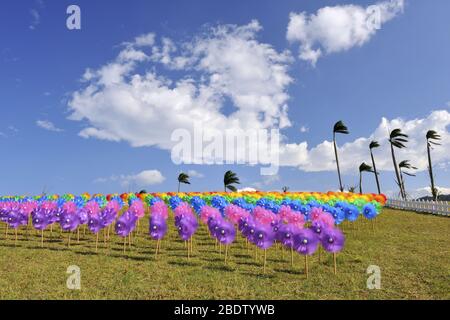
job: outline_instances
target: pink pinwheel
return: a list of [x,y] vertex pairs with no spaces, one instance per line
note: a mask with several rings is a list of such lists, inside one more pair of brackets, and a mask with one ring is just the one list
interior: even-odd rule
[[226,207],[224,212],[226,217],[234,224],[238,224],[241,219],[249,215],[249,212],[242,208],[236,205],[231,204]]
[[180,216],[186,216],[193,215],[193,210],[191,206],[189,204],[185,202],[182,202],[173,210],[175,217]]
[[134,214],[140,219],[144,217],[145,213],[145,209],[144,205],[141,200],[137,200],[133,202],[129,209],[129,211],[130,211]]
[[151,215],[153,216],[157,216],[161,217],[165,220],[169,219],[168,218],[168,208],[166,204],[162,201],[156,201],[151,207]]
[[221,217],[220,211],[217,209],[206,205],[204,206],[203,206],[200,212],[200,218],[203,223],[207,224],[210,218],[214,218],[215,219],[219,217]]
[[95,216],[97,217],[98,216],[100,211],[100,207],[98,203],[95,201],[90,201],[84,206],[84,210],[90,217]]
[[[324,212],[317,218],[317,222],[318,221],[322,222],[325,226],[332,228],[333,228],[335,224],[335,220],[333,216],[329,213],[328,212]],[[314,218],[313,221],[315,221]]]
[[255,207],[253,211],[253,215],[256,221],[262,224],[267,225],[273,222],[275,218],[275,214],[271,211],[258,206],[256,207]]

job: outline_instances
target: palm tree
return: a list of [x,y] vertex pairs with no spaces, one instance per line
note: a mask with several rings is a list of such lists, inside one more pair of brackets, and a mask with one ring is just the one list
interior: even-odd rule
[[343,192],[344,188],[343,188],[341,176],[340,171],[338,155],[336,141],[336,133],[346,134],[350,134],[349,133],[348,129],[341,120],[334,124],[333,131],[333,141],[335,156],[339,181],[339,183],[340,191]]
[[380,143],[379,145],[378,141],[371,141],[369,145],[370,153],[372,162],[373,170],[375,177],[377,186],[378,194],[381,194],[380,184],[379,182],[378,175],[374,158],[372,149],[380,147]]
[[400,189],[400,193],[401,197],[405,200],[406,196],[401,179],[395,156],[394,147],[401,149],[407,147],[403,144],[408,142],[407,138],[409,136],[401,132],[401,129],[397,128],[397,129],[392,130],[389,135],[389,140],[391,148],[391,153],[397,180],[397,183]]
[[365,172],[375,172],[372,169],[372,167],[368,165],[364,162],[359,166],[359,190],[361,195],[362,193],[362,173]]
[[185,173],[183,173],[183,172],[179,174],[178,179],[178,194],[180,191],[180,187],[181,183],[186,184],[190,184],[189,177],[189,175]]
[[428,164],[428,168],[431,184],[431,190],[434,202],[435,201],[436,201],[438,197],[437,193],[437,189],[435,188],[434,179],[432,168],[431,154],[430,150],[432,149],[432,145],[441,145],[435,141],[442,139],[441,138],[441,137],[437,132],[433,130],[429,130],[426,134],[427,146]]
[[235,186],[232,184],[240,184],[239,178],[237,177],[236,173],[235,173],[230,170],[226,172],[224,176],[224,190],[226,193],[227,189],[228,189],[234,192],[238,191],[237,190]]
[[287,186],[283,186],[282,189],[283,193],[286,193],[289,189],[289,187]]
[[414,176],[416,175],[402,170],[403,169],[417,170],[417,167],[412,166],[409,161],[410,160],[404,160],[399,163],[400,180],[401,186],[405,196],[406,198],[406,191],[404,181],[403,174],[405,174],[409,176]]

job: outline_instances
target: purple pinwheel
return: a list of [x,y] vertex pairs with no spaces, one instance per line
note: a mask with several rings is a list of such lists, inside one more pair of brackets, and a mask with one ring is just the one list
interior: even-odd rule
[[168,229],[166,220],[161,216],[158,215],[154,216],[152,215],[150,218],[149,235],[150,233],[151,238],[155,240],[159,240],[163,239]]
[[253,237],[253,243],[255,243],[258,247],[262,249],[266,249],[272,246],[274,242],[275,238],[275,234],[270,226],[259,223],[255,226]]
[[326,251],[334,253],[341,251],[343,249],[345,241],[345,237],[343,233],[337,228],[325,228],[322,233],[321,241],[322,245]]
[[294,248],[294,236],[298,233],[300,229],[297,227],[291,224],[283,224],[279,227],[278,231],[275,236],[276,236],[276,240],[278,241],[286,247],[289,248]]
[[319,240],[316,234],[312,230],[308,229],[300,229],[299,232],[294,235],[294,249],[299,253],[303,255],[311,255],[317,250],[319,242]]
[[32,213],[32,223],[34,228],[38,230],[43,230],[48,226],[49,222],[46,215],[45,214],[42,209],[38,208],[35,212]]
[[79,216],[76,214],[70,213],[66,213],[61,216],[61,218],[60,222],[61,228],[65,231],[72,231],[76,230],[80,223]]
[[236,231],[233,224],[227,221],[223,220],[218,226],[218,229],[216,234],[219,242],[226,245],[230,244],[235,240],[236,232]]
[[20,217],[19,213],[15,210],[11,210],[7,217],[7,222],[10,228],[17,229],[20,225]]
[[210,216],[208,219],[207,225],[211,236],[215,238],[219,237],[218,236],[218,234],[217,234],[221,225],[223,221],[223,219],[221,216],[213,217],[215,216]]
[[188,216],[183,218],[179,219],[177,224],[178,232],[182,240],[186,241],[190,239],[197,229],[198,225],[197,221],[194,217],[190,218],[190,216]]
[[88,223],[89,217],[93,214],[89,214],[89,210],[85,208],[82,208],[78,210],[77,209],[76,213],[78,220],[78,224],[81,225]]
[[310,228],[317,236],[320,241],[322,238],[323,233],[324,229],[328,228],[325,224],[325,223],[320,220],[313,220],[313,221]]
[[115,227],[115,231],[119,236],[124,237],[128,236],[131,231],[133,231],[136,225],[137,218],[135,215],[128,211],[127,211],[119,217],[116,223]]
[[94,216],[90,216],[87,223],[89,229],[92,233],[96,234],[102,229],[102,225],[99,216],[98,216],[92,215]]

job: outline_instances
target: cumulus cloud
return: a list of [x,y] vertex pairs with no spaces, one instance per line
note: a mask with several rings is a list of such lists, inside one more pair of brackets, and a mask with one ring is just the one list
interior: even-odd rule
[[36,123],[37,126],[41,128],[50,131],[57,132],[61,132],[64,130],[55,126],[51,121],[45,120],[37,120]]
[[198,178],[203,178],[204,176],[205,175],[195,170],[188,170],[187,174],[191,177]]
[[[428,130],[436,130],[442,137],[442,144],[433,148],[432,152],[433,163],[436,167],[448,163],[450,159],[450,133],[448,129],[450,122],[450,113],[446,110],[438,110],[431,112],[427,117],[409,120],[398,118],[390,120],[383,118],[374,132],[367,137],[360,137],[350,142],[339,145],[340,164],[342,172],[355,172],[361,162],[371,163],[368,146],[371,140],[378,140],[382,147],[373,150],[376,161],[377,169],[389,171],[393,170],[387,131],[397,128],[401,128],[403,132],[409,135],[409,141],[406,149],[395,150],[398,161],[408,159],[420,171],[427,170],[426,142],[425,135]],[[320,171],[334,171],[336,167],[332,142],[327,140],[309,149],[306,142],[295,144],[286,144],[280,148],[281,165],[296,166],[305,171],[315,172]]]
[[[73,93],[69,103],[70,119],[78,121],[85,121],[89,126],[78,134],[85,138],[94,138],[113,141],[126,141],[135,147],[156,146],[169,151],[174,144],[171,140],[172,131],[180,128],[192,130],[194,123],[201,123],[205,130],[226,130],[282,128],[291,126],[287,114],[289,96],[286,89],[293,80],[288,74],[288,68],[293,59],[288,52],[278,52],[271,45],[258,41],[257,36],[262,28],[256,20],[246,25],[221,25],[211,28],[187,41],[179,43],[166,37],[157,42],[154,34],[143,35],[125,44],[116,59],[96,69],[88,69],[83,76],[84,87]],[[175,69],[181,74],[179,78],[173,79],[164,75],[166,71]],[[232,110],[227,115],[223,110],[228,107]]]
[[148,186],[162,183],[165,179],[161,172],[157,170],[145,170],[137,174],[125,175],[114,175],[110,177],[106,178],[98,178],[93,182],[99,183],[114,182],[118,182],[124,187],[131,187],[140,188]]
[[297,43],[300,45],[299,54],[299,58],[309,62],[314,65],[322,55],[344,51],[356,46],[361,46],[370,40],[374,36],[381,25],[392,19],[402,12],[404,7],[404,0],[392,0],[388,1],[384,1],[368,7],[364,7],[357,5],[347,5],[329,6],[321,8],[314,14],[309,14],[305,12],[297,13],[291,13],[286,36],[291,43]]

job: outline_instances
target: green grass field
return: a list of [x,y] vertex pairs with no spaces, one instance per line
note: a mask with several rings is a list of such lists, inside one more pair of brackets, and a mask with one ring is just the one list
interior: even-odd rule
[[[163,240],[161,254],[155,259],[155,242],[143,236],[145,226],[141,225],[141,234],[133,239],[133,247],[124,254],[122,240],[115,236],[108,249],[104,247],[102,236],[98,254],[95,253],[95,238],[92,234],[81,235],[80,244],[76,240],[76,235],[72,236],[71,248],[67,248],[67,234],[61,235],[55,230],[51,240],[49,230],[45,234],[45,247],[41,248],[40,235],[32,230],[26,240],[24,230],[20,232],[16,247],[12,229],[5,241],[5,224],[0,226],[0,299],[450,299],[450,218],[440,217],[385,209],[377,219],[374,233],[371,222],[365,221],[343,226],[347,237],[345,249],[337,256],[338,274],[333,274],[332,255],[323,253],[319,264],[317,253],[309,259],[309,280],[304,275],[304,258],[296,253],[293,269],[290,263],[290,254],[274,247],[267,251],[267,272],[263,274],[261,251],[256,261],[253,247],[248,252],[243,238],[230,247],[228,264],[224,265],[224,259],[203,227],[194,237],[194,255],[188,261],[184,242],[177,239],[176,230],[171,225],[167,240]],[[67,269],[71,264],[81,267],[81,290],[70,290],[66,288]],[[368,275],[365,271],[370,264],[381,267],[381,289],[368,290],[366,284]]]

